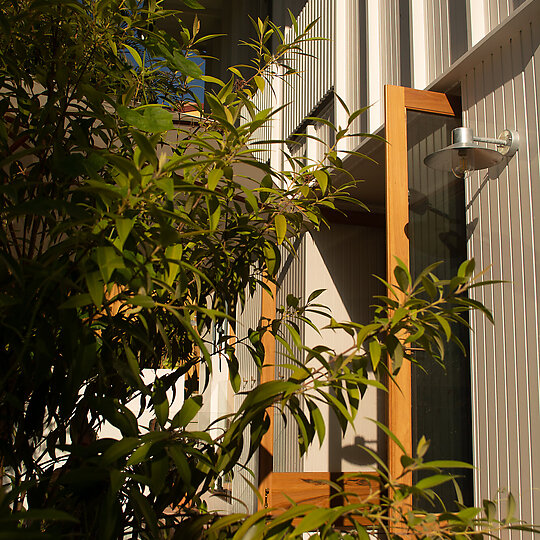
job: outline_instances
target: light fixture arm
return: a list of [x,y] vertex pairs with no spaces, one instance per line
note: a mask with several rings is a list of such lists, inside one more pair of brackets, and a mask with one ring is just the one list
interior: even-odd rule
[[490,144],[494,144],[500,147],[499,151],[503,156],[509,157],[513,155],[517,151],[519,144],[519,136],[517,132],[513,130],[506,130],[501,133],[497,139],[493,138],[481,137],[473,136],[472,140],[476,142],[480,142]]
[[495,144],[499,146],[505,146],[506,144],[506,140],[493,138],[481,137],[473,136],[472,140],[476,142],[479,142],[491,144]]

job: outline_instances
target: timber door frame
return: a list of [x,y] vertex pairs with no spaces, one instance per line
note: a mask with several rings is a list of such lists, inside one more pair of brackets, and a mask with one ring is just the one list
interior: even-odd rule
[[[385,85],[385,117],[386,135],[385,184],[386,212],[386,251],[387,279],[389,283],[394,283],[393,269],[396,265],[396,256],[410,267],[409,249],[409,240],[405,232],[405,228],[409,221],[407,145],[407,110],[461,118],[461,105],[460,100],[442,93],[414,89],[391,85]],[[403,444],[408,454],[412,456],[412,407],[411,364],[406,362],[401,367],[395,383],[389,382],[388,405],[388,427]],[[402,472],[400,459],[402,452],[396,444],[388,440],[388,465],[391,475],[395,478]]]

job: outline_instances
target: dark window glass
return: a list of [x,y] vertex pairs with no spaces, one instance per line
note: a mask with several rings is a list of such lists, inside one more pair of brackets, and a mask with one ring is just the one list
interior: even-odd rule
[[[449,278],[456,274],[460,264],[467,258],[466,250],[464,181],[453,174],[427,168],[423,162],[426,155],[449,144],[451,130],[459,125],[456,119],[417,112],[408,112],[409,222],[407,232],[410,242],[410,262],[413,278],[428,265],[441,261],[436,273],[440,279]],[[417,444],[423,434],[431,441],[427,460],[448,459],[472,462],[472,444],[470,374],[469,360],[454,343],[449,343],[445,350],[444,368],[437,364],[425,354],[416,357],[425,370],[413,368],[412,386],[413,398],[413,445]],[[461,469],[453,472],[463,476],[459,482],[466,504],[472,504],[472,476],[470,472]],[[437,489],[448,509],[455,509],[456,492],[451,481]],[[453,329],[468,351],[468,330],[462,326]],[[427,503],[422,503],[426,510],[430,509]]]
[[453,63],[463,55],[467,50],[468,45],[467,28],[467,11],[466,0],[453,0],[448,4],[449,16],[450,38],[450,49],[451,63]]
[[411,75],[410,30],[409,0],[399,0],[399,17],[400,61],[400,86],[411,87]]

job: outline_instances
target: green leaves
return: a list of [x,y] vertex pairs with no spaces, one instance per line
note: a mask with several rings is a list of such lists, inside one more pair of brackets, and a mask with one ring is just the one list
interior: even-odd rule
[[120,251],[123,248],[124,244],[132,229],[134,224],[134,219],[116,218],[115,221],[115,225],[118,237],[119,242],[117,247]]
[[175,68],[183,74],[190,77],[194,79],[199,79],[203,74],[202,70],[198,64],[182,55],[181,53],[175,52],[173,56],[173,63]]
[[278,244],[282,244],[286,236],[287,230],[287,221],[286,217],[282,214],[277,214],[274,219],[275,228]]
[[188,398],[184,403],[181,409],[174,417],[171,422],[171,428],[175,429],[184,428],[193,420],[198,412],[202,406],[202,396],[199,395],[192,398]]
[[328,187],[329,178],[327,172],[322,170],[316,170],[313,174],[320,188],[323,195],[327,193],[326,192]]
[[130,126],[134,127],[142,131],[154,133],[162,133],[173,129],[172,113],[157,105],[147,105],[131,109],[123,105],[118,105],[117,108],[118,115]]
[[104,283],[108,283],[114,270],[125,267],[123,258],[116,253],[115,248],[111,247],[98,247],[96,250],[96,256],[99,269]]
[[99,309],[101,306],[103,301],[104,289],[105,286],[103,281],[101,280],[101,276],[100,272],[92,272],[87,274],[86,274],[85,278],[88,290],[91,298],[95,306]]
[[196,0],[182,0],[183,4],[185,4],[188,8],[195,9],[205,9],[203,5],[202,5]]

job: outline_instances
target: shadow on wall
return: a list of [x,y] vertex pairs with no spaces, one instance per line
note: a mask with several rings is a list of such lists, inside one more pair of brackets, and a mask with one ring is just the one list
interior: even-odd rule
[[[384,294],[384,286],[374,276],[386,277],[386,265],[385,228],[352,225],[332,224],[331,230],[322,230],[313,235],[314,242],[333,284],[326,285],[328,295],[323,301],[331,306],[341,304],[346,313],[335,314],[337,318],[347,318],[353,322],[368,323],[373,315],[374,296]],[[386,411],[386,394],[378,391],[373,401],[366,396],[365,406],[360,405],[357,429],[367,430],[369,440],[362,436],[356,436],[348,431],[344,439],[338,421],[332,414],[328,427],[328,441],[341,441],[341,445],[330,444],[328,450],[329,471],[340,471],[345,466],[350,470],[369,468],[375,464],[373,458],[359,446],[367,446],[383,457],[386,453],[386,442],[380,430],[363,417],[375,417],[383,421]],[[308,265],[305,272],[311,272]]]
[[506,157],[500,162],[487,170],[482,179],[478,188],[472,196],[466,206],[466,211],[469,209],[485,187],[489,180],[498,180],[501,175],[506,169],[509,163],[514,156],[509,157],[511,158]]

